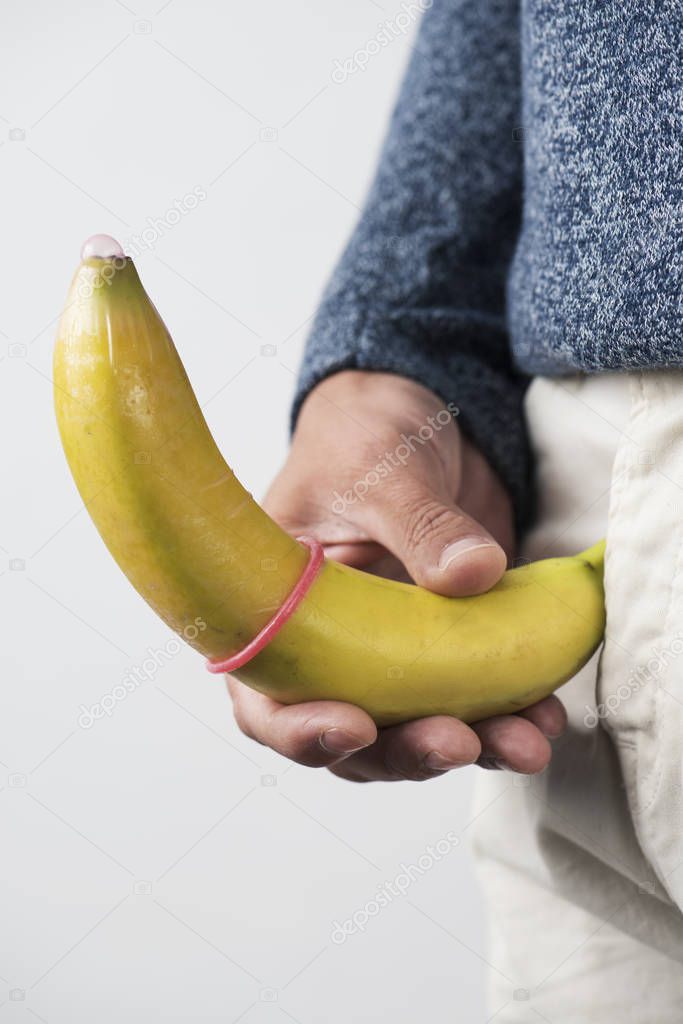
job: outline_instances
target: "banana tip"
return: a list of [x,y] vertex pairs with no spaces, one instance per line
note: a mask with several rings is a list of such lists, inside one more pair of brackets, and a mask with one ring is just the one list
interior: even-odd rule
[[588,549],[581,553],[580,557],[596,571],[600,573],[604,572],[605,544],[605,540],[603,539]]
[[80,255],[82,260],[93,259],[105,259],[120,258],[125,256],[124,250],[118,241],[111,236],[104,234],[94,234],[87,239],[82,245]]

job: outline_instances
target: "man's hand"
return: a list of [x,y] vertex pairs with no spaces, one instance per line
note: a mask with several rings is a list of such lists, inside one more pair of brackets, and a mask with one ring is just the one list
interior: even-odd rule
[[[397,375],[349,370],[326,379],[311,392],[302,407],[288,460],[272,485],[264,507],[291,535],[309,534],[323,543],[330,558],[383,575],[406,580],[448,596],[472,595],[489,589],[503,574],[514,543],[511,503],[502,485],[481,454],[462,435],[452,414],[432,391]],[[557,698],[551,697],[517,715],[495,717],[469,727],[453,717],[435,716],[379,730],[363,709],[342,702],[323,701],[283,706],[230,678],[228,683],[237,722],[245,734],[302,764],[328,767],[338,776],[354,781],[434,778],[450,769],[472,763],[530,773],[542,771],[551,755],[548,739],[559,735],[565,726],[565,712]]]

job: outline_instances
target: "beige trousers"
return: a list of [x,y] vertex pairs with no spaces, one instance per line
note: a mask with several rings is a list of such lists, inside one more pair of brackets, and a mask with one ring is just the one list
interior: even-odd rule
[[533,558],[574,553],[607,535],[606,587],[608,628],[602,652],[559,692],[570,714],[567,734],[554,744],[554,759],[544,773],[531,779],[506,773],[480,772],[472,834],[489,910],[490,1018],[498,1024],[607,1024],[679,1024],[683,1019],[683,597],[683,375],[679,371],[534,381],[527,396],[527,414],[538,467],[540,517],[523,553]]

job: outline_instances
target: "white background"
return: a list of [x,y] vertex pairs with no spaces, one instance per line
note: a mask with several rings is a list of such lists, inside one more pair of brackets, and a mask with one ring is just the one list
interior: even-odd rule
[[[331,79],[335,60],[350,58],[402,10],[394,0],[252,0],[248,3],[170,0],[161,8],[138,1],[19,3],[4,4],[0,123],[1,209],[0,406],[2,413],[0,788],[0,1024],[44,1022],[313,1022],[453,1020],[483,1024],[484,947],[481,905],[466,844],[472,769],[429,784],[352,786],[321,772],[296,767],[242,737],[234,726],[222,681],[206,674],[197,655],[186,649],[88,731],[78,726],[79,705],[95,703],[170,635],[119,573],[82,508],[60,448],[52,412],[51,351],[58,317],[83,238],[100,230],[126,244],[198,186],[207,197],[137,259],[142,279],[175,339],[215,435],[246,487],[261,495],[286,451],[288,410],[306,330],[328,273],[358,214],[411,40],[396,39],[341,85]],[[332,942],[333,921],[346,919],[451,829],[463,842],[343,945]]]

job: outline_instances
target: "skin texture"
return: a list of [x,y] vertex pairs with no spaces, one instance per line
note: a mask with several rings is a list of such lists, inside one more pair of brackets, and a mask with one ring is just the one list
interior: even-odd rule
[[[287,461],[270,488],[263,507],[292,535],[309,534],[320,540],[331,558],[387,577],[415,581],[424,587],[449,596],[463,596],[487,591],[503,574],[514,549],[513,509],[503,486],[480,452],[464,437],[453,417],[442,426],[444,403],[427,388],[396,375],[353,370],[336,373],[317,386],[304,402]],[[426,718],[380,730],[360,707],[326,700],[285,707],[228,677],[228,688],[239,728],[248,736],[303,765],[329,768],[334,774],[351,781],[425,780],[470,763],[531,774],[543,770],[552,755],[549,739],[559,736],[567,723],[563,707],[554,695],[517,715],[495,717],[471,726],[446,716]],[[354,489],[387,453],[395,453],[404,435],[414,435],[431,421],[431,436],[401,463],[390,458],[391,471],[359,498]],[[334,497],[351,491],[355,500],[339,503]],[[456,543],[455,558],[448,550]]]

